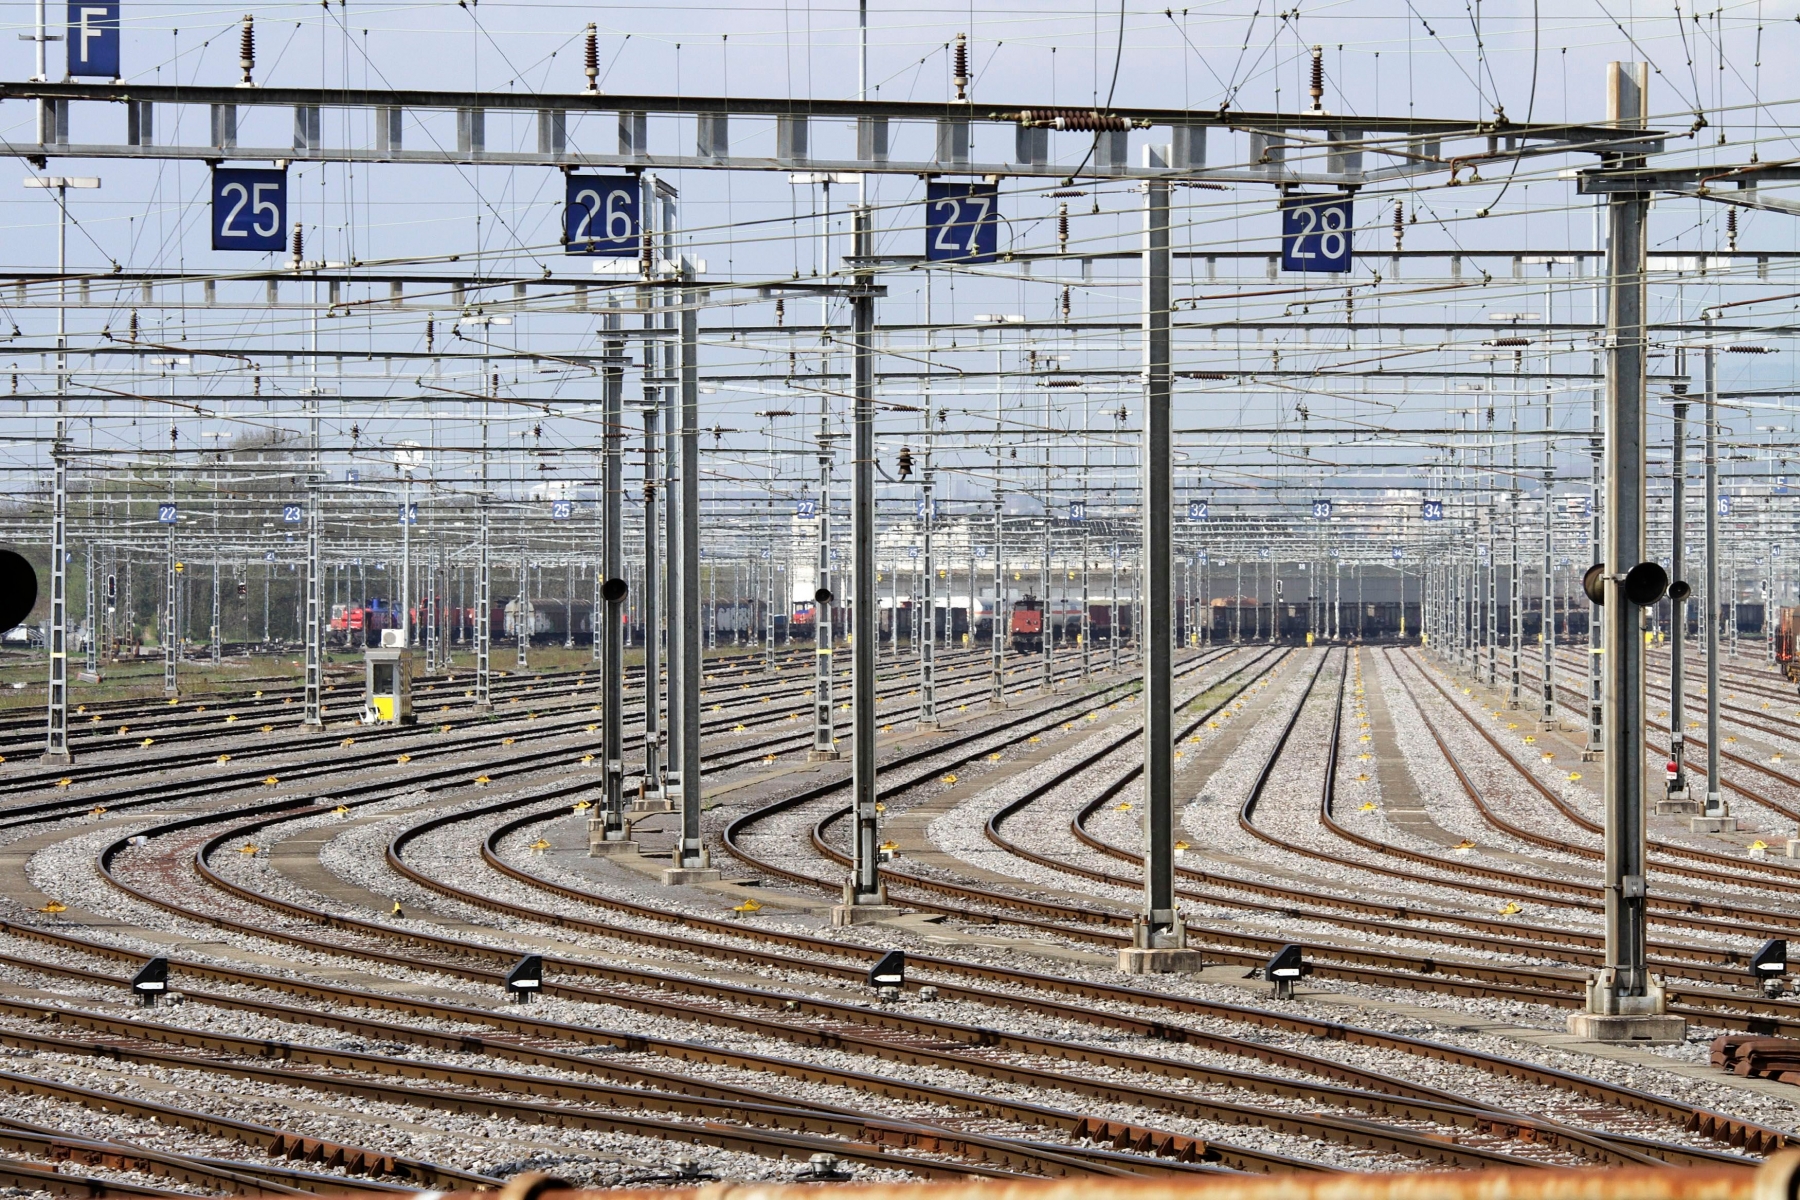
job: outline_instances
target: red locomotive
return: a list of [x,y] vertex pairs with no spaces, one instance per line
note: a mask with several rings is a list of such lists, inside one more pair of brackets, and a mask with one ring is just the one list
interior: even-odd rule
[[1015,651],[1026,654],[1036,654],[1042,651],[1045,626],[1044,603],[1028,594],[1013,605],[1009,617],[1008,627],[1011,642]]

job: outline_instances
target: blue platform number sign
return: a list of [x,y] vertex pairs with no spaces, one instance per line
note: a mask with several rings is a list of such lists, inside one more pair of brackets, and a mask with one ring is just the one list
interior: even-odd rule
[[178,520],[177,506],[172,503],[160,503],[157,508],[157,519],[158,523],[175,524]]
[[551,502],[551,516],[553,520],[562,521],[570,519],[572,515],[572,502],[567,500],[557,500]]
[[[926,516],[926,501],[922,498],[915,500],[915,516],[922,521]],[[931,515],[934,520],[939,516],[941,511],[937,502],[933,501],[931,508]]]
[[1085,501],[1071,501],[1068,506],[1068,519],[1072,522],[1081,522],[1085,520]]
[[398,505],[399,523],[406,525],[417,525],[417,503],[412,503]]
[[281,520],[287,524],[296,524],[301,523],[303,518],[302,507],[298,504],[283,504],[281,512]]
[[1282,269],[1290,271],[1328,272],[1347,272],[1351,269],[1352,200],[1348,197],[1297,196],[1282,201]]
[[1442,521],[1444,516],[1443,500],[1426,499],[1422,502],[1421,511],[1421,516],[1424,521]]
[[804,498],[796,501],[796,515],[798,519],[805,520],[815,519],[817,515],[816,501],[810,498]]
[[631,176],[572,175],[567,176],[564,238],[566,254],[624,257],[637,257],[641,249],[640,183]]
[[998,187],[993,184],[932,182],[928,184],[926,208],[926,257],[928,261],[983,263],[995,261],[998,255]]
[[265,562],[273,563],[277,560],[277,555],[275,551],[271,550],[265,552],[263,556]]
[[1404,555],[1403,547],[1396,545],[1391,548],[1391,555],[1394,561],[1401,561]]
[[1188,521],[1206,521],[1209,517],[1209,500],[1195,500],[1188,503]]
[[286,172],[282,169],[220,167],[213,172],[212,247],[216,250],[267,252],[284,250],[286,221]]
[[68,53],[67,74],[73,77],[96,77],[115,79],[120,78],[120,7],[118,3],[97,3],[72,0],[68,5]]
[[919,557],[919,548],[916,546],[909,546],[908,551],[909,557],[915,559]]
[[1784,495],[1788,493],[1788,478],[1784,475],[1776,477],[1773,490],[1776,495]]
[[1727,495],[1721,495],[1718,500],[1718,515],[1722,517],[1730,515],[1731,509],[1730,497]]
[[1312,505],[1312,515],[1315,520],[1330,520],[1332,513],[1332,501],[1326,500],[1313,500]]

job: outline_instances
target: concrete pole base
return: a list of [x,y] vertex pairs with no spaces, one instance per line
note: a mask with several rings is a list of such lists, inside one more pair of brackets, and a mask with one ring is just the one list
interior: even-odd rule
[[1690,833],[1708,833],[1735,832],[1738,828],[1738,818],[1729,815],[1706,816],[1697,815],[1689,818]]
[[1685,815],[1694,814],[1699,811],[1699,804],[1691,799],[1671,797],[1656,801],[1655,810],[1658,815]]
[[661,873],[661,883],[665,886],[687,885],[719,881],[722,873],[718,868],[702,867],[673,867],[663,869]]
[[1570,1014],[1567,1020],[1568,1031],[1575,1036],[1592,1041],[1643,1044],[1678,1044],[1685,1041],[1687,1025],[1684,1017],[1668,1014],[1622,1015],[1590,1013],[1583,1011]]
[[103,674],[99,671],[89,671],[83,670],[78,673],[77,677],[77,681],[83,683],[93,683],[95,684],[103,682]]
[[814,749],[808,751],[807,762],[821,762],[840,761],[843,756],[839,751]]
[[640,852],[639,843],[634,839],[607,840],[600,836],[591,836],[589,844],[589,857],[598,857],[637,856]]
[[1118,950],[1118,971],[1129,974],[1191,973],[1201,971],[1205,966],[1202,953],[1194,949],[1166,947],[1160,948],[1147,948],[1131,947]]
[[73,760],[71,754],[65,751],[61,752],[46,752],[41,755],[39,761],[45,765],[56,766],[69,766]]
[[1581,761],[1586,762],[1602,761],[1603,757],[1603,750],[1597,749],[1583,749],[1581,757]]
[[638,815],[672,812],[675,807],[674,802],[663,794],[646,794],[633,800],[628,809],[629,814]]
[[832,927],[841,927],[870,924],[899,917],[906,911],[897,906],[884,904],[838,904],[831,907],[830,914]]
[[1536,724],[1538,731],[1543,732],[1560,732],[1561,728],[1561,724],[1559,720],[1552,718],[1540,718]]

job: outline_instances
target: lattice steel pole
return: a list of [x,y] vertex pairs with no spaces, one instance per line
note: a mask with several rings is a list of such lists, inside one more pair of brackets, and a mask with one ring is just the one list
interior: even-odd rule
[[[53,497],[52,512],[49,663],[47,733],[44,761],[54,764],[65,764],[71,761],[68,739],[67,648],[67,419],[64,358],[59,352],[57,410],[52,456],[53,464]],[[59,333],[59,350],[64,340]],[[62,314],[59,306],[59,326]]]
[[[1667,784],[1667,800],[1683,805],[1690,797],[1685,760],[1685,597],[1671,593],[1671,623],[1673,636],[1670,649],[1669,700],[1670,760],[1675,769]],[[1671,577],[1677,581],[1686,581],[1685,515],[1686,490],[1685,431],[1688,403],[1677,400],[1673,405],[1673,421],[1671,459],[1672,514]],[[1677,376],[1686,375],[1685,350],[1678,348]]]
[[528,594],[530,589],[528,532],[522,528],[518,575],[518,595],[515,603],[516,667],[522,673],[528,669],[528,655],[531,635],[535,619],[532,605]]
[[[163,633],[164,665],[164,695],[173,698],[178,696],[177,664],[179,655],[177,606],[178,602],[176,559],[176,525],[173,521],[169,524],[165,550],[164,629]],[[170,505],[178,518],[179,510],[176,506],[175,458],[171,452],[169,487]],[[175,431],[171,428],[172,441]]]
[[1719,716],[1720,707],[1719,648],[1721,613],[1718,525],[1720,499],[1717,466],[1717,404],[1716,351],[1712,340],[1711,313],[1705,316],[1707,330],[1704,354],[1704,503],[1705,571],[1704,594],[1705,619],[1707,758],[1704,814],[1711,816],[1724,816],[1728,810],[1722,795],[1719,774],[1720,743]]
[[[489,466],[489,398],[483,396],[480,425],[480,479],[476,498],[478,523],[477,569],[475,626],[476,666],[475,710],[479,713],[491,712],[492,581],[491,576],[491,504]],[[486,386],[491,390],[493,385],[490,378]]]
[[1542,474],[1543,531],[1542,590],[1540,632],[1542,691],[1540,717],[1540,729],[1555,730],[1559,724],[1556,714],[1555,679],[1555,648],[1554,493],[1553,388],[1547,383],[1544,398],[1543,421],[1544,444]]
[[90,678],[98,681],[98,644],[101,632],[101,623],[98,604],[98,588],[96,575],[97,561],[95,546],[90,536],[86,549],[86,584],[85,588],[86,632],[84,639],[84,669]]
[[1522,496],[1520,488],[1518,402],[1519,371],[1523,353],[1515,352],[1515,375],[1510,417],[1509,482],[1508,492],[1509,502],[1508,624],[1509,642],[1508,709],[1519,709],[1522,705],[1522,649],[1523,627],[1520,538],[1520,511]]

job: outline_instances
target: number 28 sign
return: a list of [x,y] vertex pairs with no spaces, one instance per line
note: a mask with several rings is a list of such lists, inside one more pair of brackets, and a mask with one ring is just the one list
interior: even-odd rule
[[567,176],[565,216],[565,254],[634,257],[641,253],[640,182],[631,176],[572,175]]
[[1351,269],[1351,241],[1353,230],[1352,200],[1346,196],[1296,196],[1282,200],[1282,269],[1290,271],[1345,272]]
[[926,257],[928,261],[983,263],[995,261],[998,256],[998,187],[992,184],[930,182],[927,187],[926,216]]
[[286,171],[282,169],[221,168],[213,172],[212,244],[214,250],[266,252],[285,249],[286,207]]

